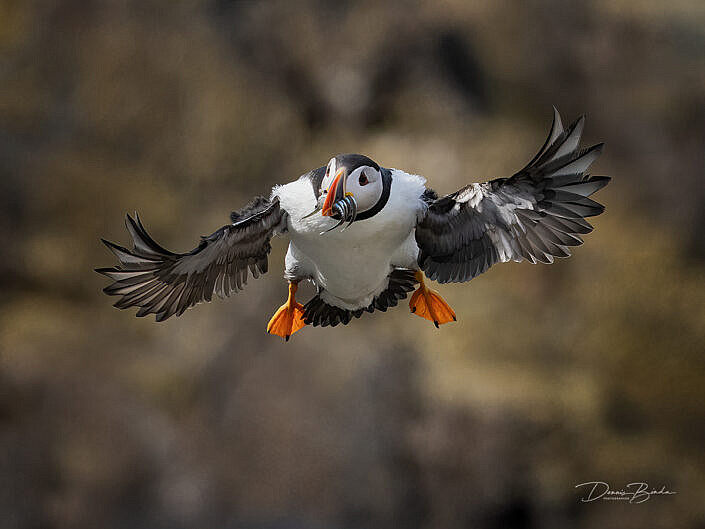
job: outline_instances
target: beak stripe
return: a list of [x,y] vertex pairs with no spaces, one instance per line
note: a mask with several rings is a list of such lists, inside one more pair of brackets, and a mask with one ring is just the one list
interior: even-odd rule
[[330,216],[332,213],[332,206],[335,201],[335,199],[337,188],[344,173],[344,169],[341,168],[337,173],[333,181],[330,186],[325,200],[322,209],[321,214],[324,216]]

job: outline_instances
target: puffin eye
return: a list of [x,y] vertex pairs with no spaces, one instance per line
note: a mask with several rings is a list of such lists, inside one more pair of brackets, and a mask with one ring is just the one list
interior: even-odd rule
[[361,173],[359,179],[359,184],[360,186],[364,186],[368,184],[369,182],[367,177],[364,171],[362,172]]

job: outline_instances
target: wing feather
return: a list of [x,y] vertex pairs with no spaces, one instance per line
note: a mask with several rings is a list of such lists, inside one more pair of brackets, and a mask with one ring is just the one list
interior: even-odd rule
[[463,282],[479,275],[497,262],[522,261],[552,263],[555,257],[567,257],[571,255],[569,248],[583,243],[581,236],[591,232],[593,228],[584,218],[602,214],[604,206],[589,197],[607,185],[611,178],[604,176],[589,176],[586,171],[599,156],[603,147],[601,143],[586,149],[578,148],[584,125],[584,115],[564,131],[560,116],[555,108],[553,123],[545,143],[527,166],[511,177],[468,186],[456,192],[431,202],[416,228],[416,240],[420,250],[418,264],[429,278],[442,282]]
[[126,227],[133,241],[133,250],[102,240],[118,259],[119,265],[112,268],[100,268],[95,270],[111,279],[113,283],[104,288],[105,294],[121,296],[114,306],[118,308],[139,307],[136,315],[140,317],[155,313],[157,321],[162,321],[183,312],[198,303],[211,301],[214,293],[222,298],[242,289],[250,275],[255,278],[267,272],[271,237],[286,229],[286,212],[280,208],[278,199],[268,200],[263,197],[257,197],[244,207],[231,215],[232,223],[224,226],[209,236],[202,238],[198,247],[188,253],[180,254],[167,250],[154,241],[144,227],[138,215],[126,217]]

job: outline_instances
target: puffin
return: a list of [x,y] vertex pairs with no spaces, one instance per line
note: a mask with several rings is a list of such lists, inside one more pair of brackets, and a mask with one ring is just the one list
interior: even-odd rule
[[[571,255],[570,249],[583,243],[582,236],[594,230],[586,218],[601,214],[605,207],[589,197],[609,183],[610,176],[591,176],[587,171],[602,152],[603,142],[588,148],[579,147],[586,117],[582,116],[565,129],[554,106],[553,122],[544,144],[526,166],[511,176],[469,185],[442,197],[426,185],[425,177],[382,166],[364,154],[341,154],[332,157],[326,165],[313,169],[292,182],[274,186],[268,197],[258,196],[231,215],[230,222],[201,240],[196,248],[183,254],[166,250],[148,234],[137,214],[126,216],[126,227],[132,240],[132,250],[102,239],[120,263],[114,267],[95,269],[113,281],[103,291],[118,298],[115,308],[137,307],[136,317],[154,314],[157,322],[167,320],[202,302],[210,302],[214,295],[224,298],[244,288],[250,276],[256,278],[267,272],[272,237],[289,236],[283,276],[288,283],[288,298],[267,323],[267,332],[287,339],[307,325],[324,327],[346,324],[366,313],[389,310],[410,294],[409,311],[437,326],[458,320],[454,311],[427,282],[464,283],[487,271],[493,264],[511,261],[548,264]],[[317,293],[303,305],[295,299],[301,281],[312,281]]]

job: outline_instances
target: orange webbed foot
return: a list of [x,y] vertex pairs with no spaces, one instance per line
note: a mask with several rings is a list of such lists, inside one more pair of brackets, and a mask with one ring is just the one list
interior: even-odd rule
[[415,291],[410,300],[409,306],[412,313],[433,322],[437,329],[440,324],[448,323],[452,321],[457,321],[455,313],[451,307],[445,302],[438,292],[426,287],[424,281],[422,272],[416,272],[416,277],[420,284],[419,288]]
[[267,332],[281,337],[288,341],[290,336],[305,326],[306,324],[303,319],[304,315],[303,305],[295,301],[295,293],[298,286],[294,283],[290,283],[289,288],[289,297],[286,303],[277,310],[270,320],[267,326]]

